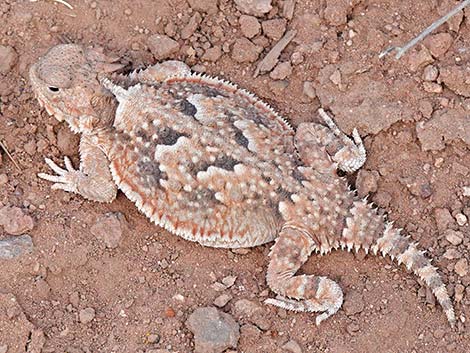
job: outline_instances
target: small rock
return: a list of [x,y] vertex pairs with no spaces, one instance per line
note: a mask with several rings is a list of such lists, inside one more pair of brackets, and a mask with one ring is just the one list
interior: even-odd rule
[[364,305],[365,307],[363,296],[358,292],[354,291],[349,293],[345,296],[344,304],[343,305],[343,309],[348,316],[354,315],[360,313],[364,310]]
[[209,307],[197,308],[189,317],[186,323],[190,331],[194,334],[195,348],[194,353],[220,353],[231,347],[236,348],[240,334],[239,326],[229,314],[217,310],[217,309]]
[[463,234],[461,232],[450,229],[449,229],[445,231],[444,235],[447,241],[449,241],[451,244],[456,246],[462,243],[463,238]]
[[464,295],[465,289],[465,287],[461,284],[457,284],[455,285],[454,294],[455,292],[454,297],[456,302],[458,303],[462,301]]
[[202,21],[202,16],[197,12],[195,12],[193,16],[190,19],[187,25],[183,27],[180,34],[182,39],[187,39],[191,37],[197,29],[201,23]]
[[444,336],[446,332],[445,331],[445,330],[439,328],[434,331],[433,336],[437,339],[442,339]]
[[3,186],[7,184],[9,180],[7,175],[5,174],[0,174],[0,186]]
[[247,14],[257,16],[261,16],[264,14],[269,12],[272,8],[271,4],[271,0],[235,0],[235,3],[239,9],[241,11]]
[[63,124],[59,129],[57,133],[57,146],[60,151],[63,155],[67,155],[69,156],[75,154],[80,140],[79,135],[73,133],[68,127]]
[[358,173],[356,181],[356,186],[358,193],[359,197],[364,197],[368,195],[373,192],[376,192],[378,187],[379,173],[376,171],[369,171],[364,169],[360,169]]
[[265,331],[269,329],[271,325],[270,321],[269,321],[265,315],[264,308],[260,307],[258,304],[246,299],[241,299],[235,302],[234,309],[235,315],[248,319],[248,321],[254,324],[261,329]]
[[293,52],[291,56],[291,61],[292,65],[298,65],[302,63],[305,59],[302,53],[300,52]]
[[338,86],[341,84],[341,73],[339,69],[336,69],[330,76],[329,78],[331,82]]
[[18,55],[12,47],[0,45],[0,73],[5,74],[7,73],[13,68],[16,63],[18,59]]
[[443,89],[443,88],[439,83],[433,82],[423,82],[423,88],[425,92],[432,93],[438,93],[436,94],[442,93]]
[[467,275],[469,270],[469,267],[468,262],[466,258],[461,258],[463,259],[458,260],[454,267],[454,271],[460,276],[462,277]]
[[224,307],[229,301],[233,299],[233,298],[231,295],[227,294],[223,294],[219,296],[213,301],[214,305],[220,308]]
[[194,11],[198,11],[210,14],[216,14],[218,11],[218,0],[213,0],[209,1],[205,0],[188,0],[188,2],[190,6]]
[[454,38],[448,33],[440,33],[431,35],[427,38],[426,43],[428,47],[431,54],[436,58],[440,57],[446,53],[452,44]]
[[246,38],[238,38],[235,42],[232,49],[232,59],[239,63],[246,63],[255,62],[258,58],[259,54],[262,50],[262,48],[257,46],[250,41]]
[[267,20],[262,22],[263,33],[269,38],[275,41],[277,41],[282,37],[286,30],[287,21],[284,19],[273,19],[271,20]]
[[243,15],[239,17],[239,22],[241,30],[244,36],[250,39],[254,37],[259,34],[261,27],[260,23],[259,22],[256,17],[247,15]]
[[227,276],[223,278],[221,282],[227,287],[225,288],[230,288],[235,282],[237,278],[237,276]]
[[448,248],[443,255],[443,257],[450,260],[455,259],[457,259],[461,257],[461,255],[457,249],[453,248]]
[[148,45],[150,49],[156,60],[160,60],[169,58],[173,54],[179,51],[179,46],[178,42],[165,35],[158,34],[154,34],[148,38]]
[[25,234],[24,235],[9,237],[0,240],[0,259],[10,259],[18,257],[24,254],[24,253],[28,253],[32,252],[33,248],[33,243],[31,237]]
[[290,63],[291,62],[280,62],[271,72],[269,76],[273,79],[276,80],[281,80],[285,79],[291,75],[292,73],[292,67]]
[[32,217],[24,213],[21,208],[15,207],[10,207],[6,206],[0,209],[0,225],[4,227],[5,232],[12,235],[21,235],[27,231],[31,231],[34,226],[34,222]]
[[349,324],[348,325],[346,328],[347,332],[351,335],[352,335],[359,331],[360,330],[360,326],[357,323],[353,322]]
[[297,353],[302,353],[302,350],[300,346],[296,341],[292,340],[291,340],[282,346],[282,349],[288,352]]
[[439,80],[443,83],[451,90],[457,94],[461,95],[465,97],[470,97],[470,81],[468,78],[470,75],[470,67],[467,65],[455,65],[451,66],[446,66],[441,68],[440,71]]
[[426,81],[433,81],[437,80],[439,73],[438,69],[436,66],[432,65],[429,65],[425,67],[423,73],[423,80]]
[[442,233],[449,228],[453,228],[454,222],[454,220],[448,209],[444,208],[436,208],[434,211],[434,216],[439,232]]
[[422,67],[426,65],[431,64],[434,60],[430,53],[429,52],[426,47],[422,47],[422,49],[418,51],[413,51],[409,56],[408,63],[411,71],[415,72]]
[[314,86],[312,82],[310,81],[305,81],[303,84],[303,94],[309,98],[311,100],[315,99],[316,97],[316,91]]
[[330,25],[335,26],[343,25],[347,23],[347,16],[350,9],[349,1],[345,0],[326,0],[326,7],[324,11],[324,15],[325,19]]
[[92,308],[85,308],[87,309],[82,309],[79,313],[79,319],[81,323],[86,324],[90,323],[95,317],[95,310]]
[[211,62],[215,62],[220,58],[222,54],[222,50],[220,46],[215,46],[206,50],[203,56],[202,55],[202,60]]
[[96,222],[90,229],[91,233],[99,239],[103,241],[107,248],[113,249],[118,247],[120,243],[122,235],[122,228],[120,218],[121,220],[123,216],[119,213],[107,213]]
[[461,213],[457,213],[455,217],[456,221],[459,226],[463,226],[467,223],[468,219],[467,219],[466,215],[465,215]]
[[150,334],[147,338],[147,342],[151,344],[154,344],[159,342],[160,340],[160,336],[157,334]]

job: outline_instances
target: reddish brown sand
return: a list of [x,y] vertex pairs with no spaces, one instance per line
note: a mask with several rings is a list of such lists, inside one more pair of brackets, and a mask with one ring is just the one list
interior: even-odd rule
[[[73,10],[51,0],[4,0],[0,1],[0,137],[21,170],[1,150],[0,169],[0,224],[9,218],[21,223],[0,227],[0,240],[8,237],[7,231],[27,232],[34,242],[33,252],[11,260],[0,260],[0,352],[192,352],[195,338],[186,325],[187,318],[197,307],[218,304],[241,325],[237,352],[470,352],[470,189],[470,94],[470,11],[458,15],[397,62],[390,56],[380,60],[377,54],[391,44],[403,44],[457,3],[450,0],[298,1],[292,20],[283,16],[281,1],[273,1],[273,10],[257,18],[247,17],[228,0],[207,0],[175,1],[163,0],[111,1],[69,0]],[[287,312],[261,304],[269,293],[264,276],[270,244],[241,252],[207,248],[183,240],[151,224],[121,193],[113,204],[97,204],[63,192],[50,190],[50,183],[38,179],[37,172],[48,171],[43,159],[70,155],[78,165],[77,137],[39,108],[28,83],[28,67],[48,48],[64,40],[102,47],[122,58],[130,70],[152,64],[163,58],[181,59],[197,70],[222,77],[254,92],[291,120],[294,127],[303,121],[318,120],[316,110],[320,105],[333,112],[340,128],[349,133],[356,126],[364,138],[369,157],[362,172],[347,177],[361,194],[371,193],[370,200],[389,212],[389,218],[411,235],[433,257],[454,300],[459,325],[452,331],[432,296],[415,277],[385,258],[340,252],[324,257],[313,256],[301,271],[331,276],[342,285],[346,302],[336,315],[316,328],[313,314]],[[279,58],[280,65],[271,72],[252,78],[257,64],[288,28],[298,33]],[[165,34],[177,42],[163,48],[153,34]],[[219,285],[226,276],[237,276],[233,286]],[[19,207],[11,216],[8,207]]]

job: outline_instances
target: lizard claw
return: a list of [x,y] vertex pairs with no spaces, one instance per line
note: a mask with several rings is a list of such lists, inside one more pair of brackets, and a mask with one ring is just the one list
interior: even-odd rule
[[55,162],[48,158],[44,158],[46,163],[57,175],[53,175],[44,173],[39,173],[37,177],[50,181],[54,183],[51,188],[56,190],[59,189],[64,191],[78,193],[78,180],[80,176],[81,172],[74,169],[72,164],[69,158],[66,155],[64,158],[65,169],[58,166]]

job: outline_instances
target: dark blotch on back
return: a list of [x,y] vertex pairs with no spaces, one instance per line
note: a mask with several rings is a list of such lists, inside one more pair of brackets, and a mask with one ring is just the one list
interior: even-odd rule
[[195,116],[197,112],[197,108],[186,99],[184,99],[180,101],[179,106],[179,110],[184,114],[188,116],[195,117]]
[[155,142],[159,145],[174,145],[177,141],[179,137],[183,136],[188,137],[188,135],[183,133],[181,133],[169,127],[165,127],[158,131],[158,140]]
[[160,163],[153,161],[144,162],[146,161],[139,160],[137,163],[137,167],[141,178],[145,180],[148,186],[158,186],[160,179],[167,179],[166,173],[160,170]]
[[236,129],[236,131],[234,137],[236,142],[240,145],[246,148],[247,148],[249,143],[248,139],[244,136],[242,131],[240,129]]
[[292,177],[298,181],[301,182],[307,180],[303,174],[296,168],[295,167],[292,171]]
[[205,162],[194,166],[193,173],[196,174],[200,171],[205,171],[211,166],[212,166],[223,169],[229,171],[233,171],[233,169],[236,164],[240,164],[240,161],[236,160],[229,156],[225,155],[221,155],[217,157],[217,158],[214,162],[210,163],[211,162]]
[[289,199],[290,201],[290,198],[293,193],[285,189],[280,186],[274,191],[280,196],[281,199]]

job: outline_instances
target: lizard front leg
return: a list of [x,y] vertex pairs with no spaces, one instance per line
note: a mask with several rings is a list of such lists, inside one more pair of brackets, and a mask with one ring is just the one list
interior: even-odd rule
[[80,158],[81,162],[78,170],[75,170],[70,160],[67,156],[64,157],[65,169],[60,167],[54,162],[48,158],[45,159],[46,163],[57,175],[52,175],[44,173],[39,173],[38,176],[43,179],[53,182],[52,189],[60,189],[69,192],[77,193],[87,199],[100,202],[110,202],[115,199],[117,192],[117,187],[113,180],[109,167],[109,160],[101,149],[91,142],[91,137],[87,135],[82,135],[80,143]]

